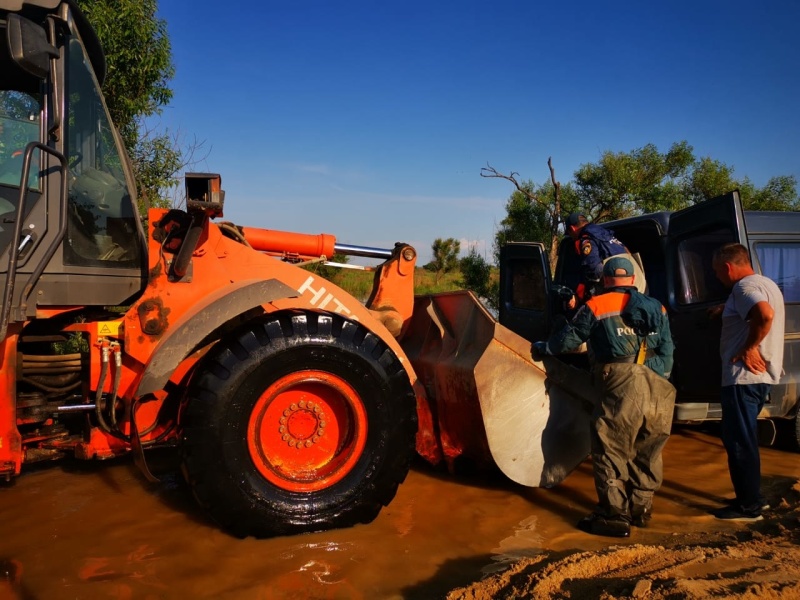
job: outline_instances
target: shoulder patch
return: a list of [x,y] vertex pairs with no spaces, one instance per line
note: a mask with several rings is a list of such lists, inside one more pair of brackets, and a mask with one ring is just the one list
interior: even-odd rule
[[581,247],[581,251],[583,255],[588,255],[592,252],[592,248],[591,241],[587,240],[586,240],[582,242]]

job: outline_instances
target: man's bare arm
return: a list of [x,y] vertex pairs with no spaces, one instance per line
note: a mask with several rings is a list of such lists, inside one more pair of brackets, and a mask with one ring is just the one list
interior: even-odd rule
[[759,345],[769,332],[771,328],[774,316],[774,310],[768,302],[762,300],[752,307],[748,314],[749,333],[744,346],[737,355],[732,358],[732,362],[742,361],[748,370],[754,373],[759,374],[766,371],[766,362],[760,352]]

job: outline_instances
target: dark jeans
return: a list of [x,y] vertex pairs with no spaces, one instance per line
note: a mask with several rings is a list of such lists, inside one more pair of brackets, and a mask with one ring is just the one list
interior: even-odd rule
[[759,510],[761,503],[761,479],[757,427],[757,416],[763,407],[771,387],[769,384],[729,385],[721,388],[722,422],[722,440],[728,456],[728,466],[736,497],[736,503],[745,510]]

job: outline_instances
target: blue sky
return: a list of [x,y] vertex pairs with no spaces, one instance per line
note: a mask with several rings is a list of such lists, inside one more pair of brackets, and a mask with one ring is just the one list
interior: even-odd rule
[[313,0],[256,1],[160,0],[159,16],[167,21],[176,71],[173,102],[164,111],[160,122],[185,140],[205,142],[199,154],[208,156],[192,170],[219,172],[226,192],[225,219],[248,226],[333,235],[342,243],[389,248],[399,240],[416,246],[422,265],[429,260],[434,238],[460,238],[463,251],[472,245],[491,260],[492,241],[513,186],[504,180],[480,178],[480,169],[488,164],[541,184],[550,178],[546,160],[551,156],[558,180],[568,182],[581,164],[597,162],[602,151],[628,152],[653,142],[662,152],[683,139],[693,146],[696,157],[711,156],[762,187],[773,175],[800,175],[800,49],[798,41],[799,1],[542,2],[526,1]]

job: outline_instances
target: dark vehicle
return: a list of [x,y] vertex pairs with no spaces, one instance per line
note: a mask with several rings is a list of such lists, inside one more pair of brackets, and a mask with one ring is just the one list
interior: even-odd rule
[[[711,264],[713,249],[726,242],[740,242],[749,248],[755,271],[774,280],[783,292],[786,310],[785,373],[779,385],[773,387],[770,397],[760,416],[765,419],[793,418],[795,438],[800,445],[800,420],[798,416],[798,381],[800,377],[800,212],[743,212],[738,191],[680,211],[649,214],[601,224],[610,228],[631,251],[639,255],[648,282],[648,293],[661,301],[668,310],[676,349],[672,380],[678,391],[675,413],[676,422],[696,422],[720,418],[719,392],[721,367],[718,349],[721,321],[708,319],[708,308],[725,301],[729,293],[715,277]],[[501,250],[500,323],[531,341],[545,339],[562,310],[563,303],[559,295],[565,288],[574,289],[580,280],[580,264],[570,239],[561,244],[553,278],[544,245],[537,243],[510,243]],[[586,354],[567,355],[564,360],[574,366],[585,366]]]

